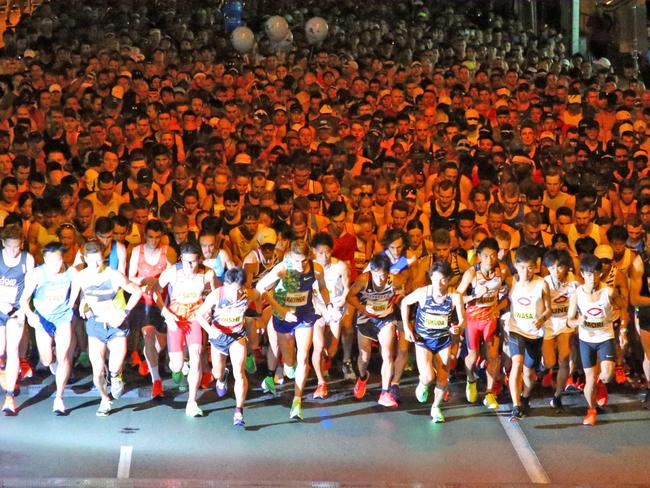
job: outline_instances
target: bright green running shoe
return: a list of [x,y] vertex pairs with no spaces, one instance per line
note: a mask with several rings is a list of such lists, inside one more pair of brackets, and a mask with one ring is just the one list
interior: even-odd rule
[[249,354],[246,358],[245,363],[245,371],[249,374],[253,374],[257,372],[257,367],[256,362],[254,356]]
[[477,399],[477,387],[476,382],[467,382],[466,385],[466,398],[469,403],[476,403]]
[[290,419],[296,419],[303,420],[302,403],[301,399],[299,398],[294,398],[293,400],[291,409],[290,414]]
[[266,377],[265,377],[261,385],[262,389],[265,393],[271,393],[275,395],[277,390],[276,389],[276,385],[273,378],[268,376]]
[[432,422],[437,423],[443,423],[445,422],[445,418],[443,414],[442,413],[441,408],[439,407],[432,406],[431,411]]
[[89,358],[89,354],[86,352],[80,352],[77,359],[75,366],[79,366],[82,368],[87,369],[91,367],[90,359]]
[[184,374],[180,371],[176,372],[172,372],[172,374],[171,375],[173,380],[176,385],[180,385],[183,379]]
[[420,382],[419,382],[416,388],[415,393],[416,399],[417,399],[419,403],[426,403],[428,399],[429,390],[428,385],[425,385]]

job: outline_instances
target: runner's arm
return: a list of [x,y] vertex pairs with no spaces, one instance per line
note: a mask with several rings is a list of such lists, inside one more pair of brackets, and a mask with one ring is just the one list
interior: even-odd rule
[[642,282],[644,273],[644,267],[642,259],[640,256],[636,256],[633,261],[630,273],[630,304],[633,306],[650,306],[650,297],[646,297],[641,295]]
[[346,298],[347,303],[357,310],[365,314],[366,312],[366,307],[360,302],[358,298],[358,294],[367,286],[368,275],[365,273],[358,277],[351,286]]
[[410,321],[409,307],[417,302],[421,306],[425,299],[427,286],[418,288],[403,298],[400,305],[401,318],[402,320],[404,331],[408,339],[408,332],[412,337],[413,333],[413,325]]

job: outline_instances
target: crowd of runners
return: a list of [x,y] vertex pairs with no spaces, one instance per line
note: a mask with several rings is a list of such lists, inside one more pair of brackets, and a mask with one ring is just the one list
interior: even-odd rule
[[[244,408],[249,388],[276,395],[280,383],[294,382],[289,418],[303,419],[302,400],[328,398],[328,382],[342,377],[357,401],[376,394],[367,390],[370,380],[381,382],[376,401],[384,408],[399,408],[403,375],[417,370],[416,400],[431,405],[432,421],[443,422],[450,378],[465,382],[465,401],[493,411],[510,402],[513,421],[529,413],[531,395],[544,396],[559,413],[565,391],[583,391],[587,409],[582,424],[593,425],[613,386],[642,389],[644,406],[649,408],[650,354],[650,95],[630,58],[613,67],[605,53],[568,55],[561,33],[545,25],[532,34],[505,13],[460,11],[419,2],[406,11],[401,2],[377,2],[373,5],[327,2],[295,10],[279,1],[269,13],[254,1],[246,8],[250,26],[261,25],[265,14],[285,14],[295,34],[293,47],[277,53],[261,33],[254,53],[235,55],[219,22],[218,9],[191,2],[97,2],[91,7],[75,1],[46,3],[4,33],[0,61],[0,386],[5,392],[3,413],[18,415],[20,381],[51,370],[56,383],[53,413],[67,414],[64,397],[71,374],[90,370],[100,401],[96,415],[107,416],[125,391],[128,368],[150,379],[152,399],[187,391],[186,415],[201,417],[200,391],[213,387],[220,398],[233,391],[236,402],[233,425],[244,426]],[[309,47],[299,29],[309,13],[326,16],[329,5],[330,35],[322,45]]]

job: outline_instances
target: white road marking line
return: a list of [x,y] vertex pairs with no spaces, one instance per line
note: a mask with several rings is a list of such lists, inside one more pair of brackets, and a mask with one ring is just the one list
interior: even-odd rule
[[132,457],[133,447],[131,446],[121,446],[119,460],[118,464],[117,479],[128,479],[130,475],[131,461]]
[[536,454],[530,445],[518,422],[511,422],[507,416],[503,415],[498,415],[499,420],[532,483],[539,484],[550,484],[550,478],[542,466]]

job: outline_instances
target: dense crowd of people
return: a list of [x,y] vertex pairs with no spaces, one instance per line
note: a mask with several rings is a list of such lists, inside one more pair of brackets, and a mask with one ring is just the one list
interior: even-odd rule
[[[279,383],[295,381],[290,417],[299,420],[311,369],[316,377],[315,399],[328,397],[330,373],[353,383],[354,398],[364,399],[371,373],[380,378],[379,405],[398,408],[403,373],[418,370],[417,401],[431,404],[432,421],[443,423],[450,376],[466,378],[466,401],[477,404],[480,379],[483,406],[495,412],[501,400],[511,404],[514,421],[527,415],[535,385],[551,389],[550,404],[560,412],[565,390],[583,391],[587,405],[584,425],[594,425],[613,383],[646,387],[650,378],[650,94],[628,58],[616,72],[607,58],[568,53],[561,33],[548,25],[529,33],[507,13],[489,11],[481,1],[472,9],[417,2],[296,2],[248,2],[243,17],[258,35],[254,52],[239,56],[230,46],[219,6],[202,2],[77,0],[45,3],[4,33],[0,61],[0,222],[0,384],[5,391],[4,414],[16,415],[20,380],[49,367],[57,382],[53,412],[65,415],[64,392],[73,369],[90,369],[101,400],[96,414],[106,417],[125,389],[125,369],[132,367],[151,380],[151,398],[164,397],[163,376],[171,375],[175,389],[188,392],[186,415],[202,417],[199,390],[214,387],[219,398],[227,395],[232,373],[236,403],[233,424],[241,427],[249,380],[259,371],[262,391],[275,394]],[[277,52],[263,33],[263,21],[271,14],[285,15],[295,37],[292,45]],[[308,46],[302,28],[311,15],[326,17],[331,31],[322,45]],[[371,361],[373,351],[380,356],[378,372]]]

